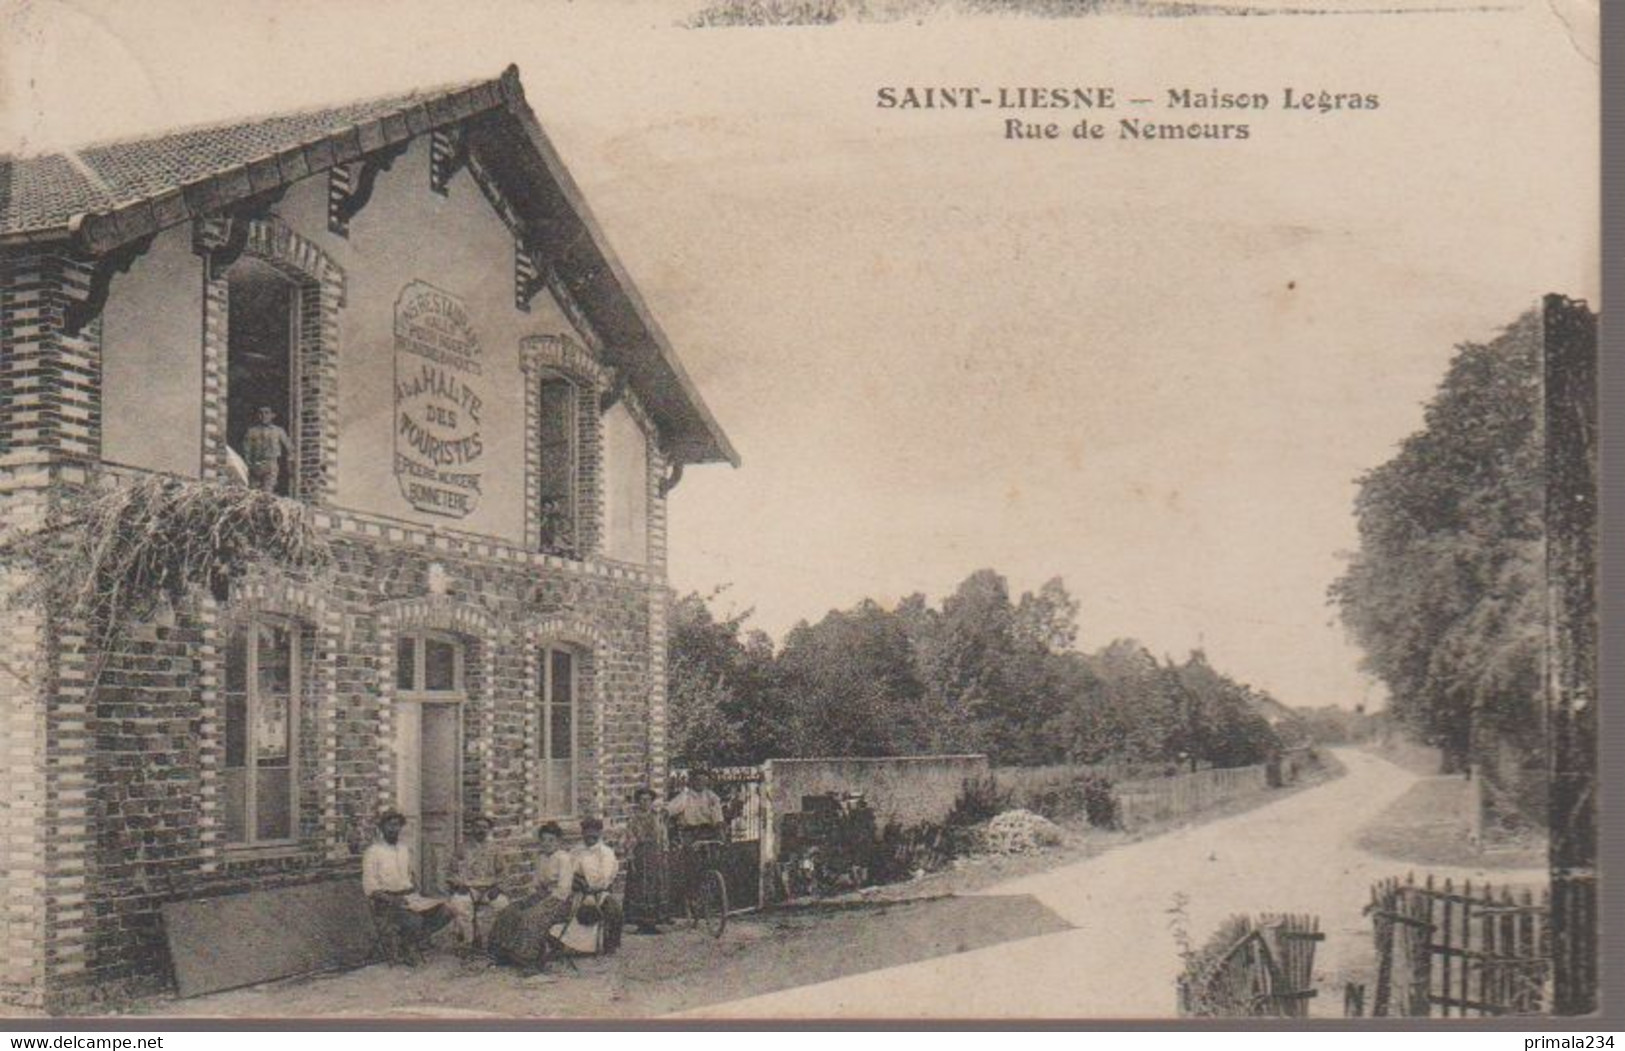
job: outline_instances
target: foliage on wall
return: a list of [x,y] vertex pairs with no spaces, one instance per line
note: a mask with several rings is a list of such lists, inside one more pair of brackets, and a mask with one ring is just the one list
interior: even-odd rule
[[331,555],[307,505],[239,485],[189,481],[161,475],[146,475],[58,508],[46,526],[7,537],[0,545],[0,557],[31,564],[27,583],[11,596],[13,603],[42,605],[59,615],[83,619],[99,651],[105,653],[125,623],[147,620],[164,608],[179,606],[194,587],[220,594],[252,567],[268,565],[291,571],[316,571],[328,564]]

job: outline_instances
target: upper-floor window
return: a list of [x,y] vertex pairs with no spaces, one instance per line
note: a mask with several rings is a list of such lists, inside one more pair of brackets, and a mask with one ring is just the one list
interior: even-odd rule
[[572,556],[579,555],[578,534],[578,428],[579,396],[575,384],[560,376],[548,374],[543,377],[540,388],[539,431],[538,519],[541,546],[544,551]]
[[232,469],[250,485],[285,496],[297,495],[299,459],[295,442],[299,409],[297,372],[300,316],[299,287],[274,267],[249,255],[239,259],[228,272],[228,329],[226,433]]
[[649,479],[648,439],[641,425],[624,403],[618,403],[604,415],[605,514],[606,518],[604,552],[609,558],[627,562],[642,563],[647,560],[648,495]]
[[225,760],[223,772],[224,824],[226,843],[247,845],[286,842],[296,838],[298,741],[303,674],[297,622],[278,617],[256,617],[235,627],[228,636],[225,665]]

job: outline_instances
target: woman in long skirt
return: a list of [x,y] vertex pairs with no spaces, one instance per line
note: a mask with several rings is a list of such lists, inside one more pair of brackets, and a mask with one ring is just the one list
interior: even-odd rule
[[538,971],[545,966],[550,930],[568,919],[574,867],[570,852],[564,848],[562,831],[556,823],[549,822],[539,830],[542,856],[538,864],[535,885],[532,893],[515,901],[497,916],[488,935],[488,952],[498,962]]
[[658,924],[668,921],[670,914],[670,884],[668,864],[668,837],[665,815],[656,805],[656,793],[645,786],[634,793],[634,809],[627,822],[622,852],[628,859],[624,903],[626,919],[634,924],[636,932],[642,934],[658,934]]

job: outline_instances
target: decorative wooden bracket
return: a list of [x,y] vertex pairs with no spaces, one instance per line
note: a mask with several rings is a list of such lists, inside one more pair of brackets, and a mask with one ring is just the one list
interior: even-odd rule
[[430,182],[432,191],[442,196],[448,196],[450,182],[454,175],[467,165],[469,156],[466,130],[460,126],[432,131],[430,146]]
[[609,388],[601,393],[599,399],[599,410],[601,414],[608,411],[624,397],[628,382],[626,369],[614,369],[614,378]]
[[250,222],[267,217],[271,208],[285,194],[285,188],[280,188],[240,202],[220,213],[194,219],[192,243],[193,251],[204,258],[207,280],[222,277],[237,260],[246,246]]
[[372,195],[378,175],[391,167],[394,161],[405,152],[408,142],[403,142],[380,149],[352,163],[337,165],[330,169],[328,199],[328,226],[331,233],[348,238],[350,221],[366,206]]
[[194,252],[204,259],[206,280],[213,280],[224,275],[240,256],[247,242],[249,222],[229,214],[202,217],[194,221],[192,243]]
[[678,485],[682,478],[685,464],[683,460],[677,460],[671,463],[665,476],[660,481],[658,487],[659,495],[664,498]]
[[64,331],[70,335],[77,335],[91,321],[100,315],[107,301],[113,276],[127,272],[136,260],[150,249],[155,239],[155,234],[129,242],[94,260],[91,264],[90,280],[84,291],[83,298],[74,297],[69,299],[64,310]]
[[532,299],[547,283],[548,266],[541,254],[521,238],[515,237],[515,264],[514,281],[516,309],[528,313]]

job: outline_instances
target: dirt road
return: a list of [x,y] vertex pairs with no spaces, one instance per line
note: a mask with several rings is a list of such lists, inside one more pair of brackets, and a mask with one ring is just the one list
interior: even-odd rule
[[[1355,842],[1362,827],[1417,782],[1417,775],[1363,752],[1339,751],[1347,776],[1242,814],[1133,844],[1075,864],[987,888],[989,894],[1032,894],[1077,929],[699,1009],[694,1017],[1167,1017],[1175,1014],[1175,980],[1180,964],[1177,934],[1181,928],[1198,944],[1226,917],[1234,913],[1297,912],[1317,914],[1327,935],[1316,960],[1316,974],[1337,977],[1371,954],[1370,924],[1360,913],[1374,879],[1405,872],[1405,865],[1364,852]],[[1340,994],[1324,988],[1311,1013],[1335,1016],[1341,1012]],[[1538,881],[1543,871],[1495,872],[1495,882]],[[1432,873],[1483,879],[1483,872],[1433,867]]]

